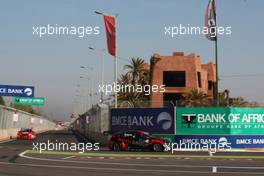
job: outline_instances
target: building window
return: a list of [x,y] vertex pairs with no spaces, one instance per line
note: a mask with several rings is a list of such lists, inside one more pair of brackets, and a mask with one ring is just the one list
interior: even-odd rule
[[186,75],[185,71],[164,71],[163,74],[163,84],[167,87],[185,87],[186,85]]
[[213,83],[210,79],[208,82],[208,90],[212,90],[213,86]]
[[197,72],[198,81],[198,85],[200,89],[202,87],[201,78],[201,72]]

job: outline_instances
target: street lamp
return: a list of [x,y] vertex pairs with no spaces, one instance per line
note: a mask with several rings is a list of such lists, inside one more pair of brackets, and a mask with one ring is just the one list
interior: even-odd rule
[[79,93],[78,91],[78,94],[75,94],[75,103],[74,107],[76,104],[76,108],[73,109],[76,109],[77,113],[81,113],[82,112],[82,108],[83,104],[82,106],[81,95]]
[[[93,92],[93,85],[94,87],[93,83],[93,79],[88,76],[88,87],[89,85],[90,84],[90,93]],[[90,66],[86,66],[82,65],[79,67],[82,69],[93,71],[94,68]],[[92,97],[89,98],[91,98],[90,103],[90,107],[92,104]],[[81,79],[81,77],[84,78],[84,76],[80,76]],[[88,95],[89,93],[89,87],[88,89]],[[89,83],[90,81],[91,83],[91,84]],[[88,100],[87,101],[88,103]]]
[[[84,79],[87,78],[88,84],[87,99],[87,103],[89,102],[89,98],[90,96],[90,100],[89,107],[92,107],[93,101],[92,93],[93,91],[93,79],[88,76],[87,77],[83,76],[80,76],[80,79]],[[88,69],[92,71],[93,69],[93,67],[87,66],[80,66],[81,69]]]
[[[98,50],[92,47],[88,47],[90,50],[97,51],[100,53],[101,57],[102,70],[101,77],[101,86],[105,85],[104,84],[104,61],[103,54],[105,51],[105,49],[103,48]],[[101,90],[100,99],[100,103],[103,103],[103,93]]]
[[81,69],[90,69],[92,72],[93,68],[94,67],[87,66],[80,66]]
[[74,111],[76,111],[76,113],[80,113],[82,112],[82,108],[83,104],[82,106],[81,95],[81,91],[80,93],[81,86],[80,84],[76,84],[75,91],[75,96],[74,100],[75,98],[74,103]]
[[103,15],[103,13],[98,11],[94,11],[95,13],[99,15]]

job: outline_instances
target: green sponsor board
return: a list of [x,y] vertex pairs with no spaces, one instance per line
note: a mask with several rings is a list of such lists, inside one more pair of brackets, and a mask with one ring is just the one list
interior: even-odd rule
[[44,106],[45,102],[45,98],[39,97],[26,98],[24,97],[14,97],[13,102],[16,105],[23,105],[38,106]]
[[239,134],[241,135],[246,134],[264,134],[264,108],[176,108],[176,134]]

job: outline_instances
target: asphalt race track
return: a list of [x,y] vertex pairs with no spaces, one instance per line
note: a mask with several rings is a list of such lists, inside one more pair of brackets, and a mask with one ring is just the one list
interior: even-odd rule
[[[90,155],[86,153],[82,154],[72,154],[66,153],[56,154],[42,153],[42,154],[30,152],[33,148],[32,141],[22,140],[14,140],[0,144],[0,175],[9,176],[52,176],[50,175],[67,176],[91,175],[102,176],[109,176],[148,175],[183,175],[187,176],[192,175],[228,175],[232,176],[245,175],[264,175],[264,158],[250,158],[250,156],[260,156],[264,153],[228,153],[220,154],[226,156],[221,158],[211,158],[195,157],[200,155],[204,155],[207,153],[189,152],[181,152],[173,157],[162,157],[162,155],[156,154],[145,155],[145,152],[130,152],[126,157],[126,152],[117,153],[108,151],[101,151]],[[65,142],[69,143],[74,142],[84,142],[85,139],[78,135],[73,134],[71,131],[50,131],[37,136],[34,142],[44,142],[48,140],[53,141]],[[241,156],[250,155],[249,157],[243,158],[238,158],[230,156],[229,155]],[[151,155],[157,155],[154,157]]]

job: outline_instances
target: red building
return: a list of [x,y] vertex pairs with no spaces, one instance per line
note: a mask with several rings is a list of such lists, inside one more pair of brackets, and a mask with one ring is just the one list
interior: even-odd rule
[[201,60],[199,55],[193,53],[185,56],[183,52],[175,52],[170,56],[162,56],[158,54],[154,54],[151,59],[150,71],[151,77],[151,85],[165,85],[166,92],[151,93],[151,103],[152,107],[161,107],[169,105],[171,101],[174,103],[182,99],[182,95],[193,89],[197,89],[200,91],[202,91],[211,97],[213,97],[214,84],[216,80],[216,75],[215,64],[211,63],[201,64]]

